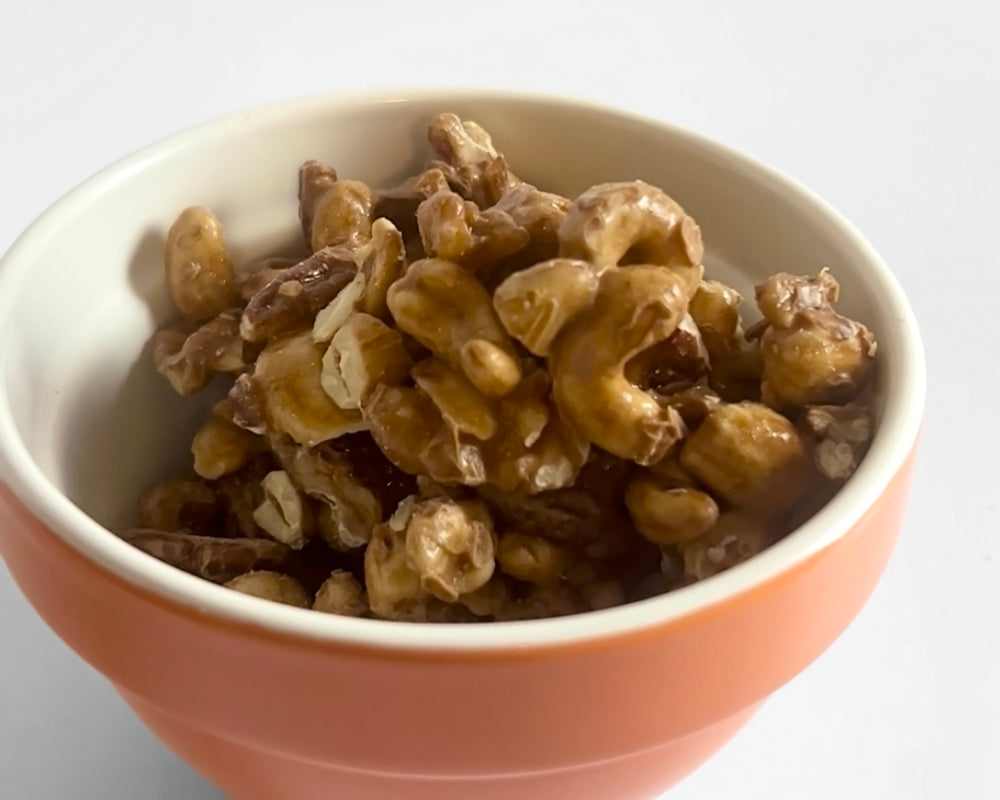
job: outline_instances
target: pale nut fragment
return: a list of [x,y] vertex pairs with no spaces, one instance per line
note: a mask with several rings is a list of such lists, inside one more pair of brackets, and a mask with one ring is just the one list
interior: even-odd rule
[[670,336],[684,317],[689,297],[686,281],[672,270],[643,265],[623,268],[610,267],[602,273],[598,293],[593,305],[565,327],[552,345],[549,362],[556,404],[567,420],[591,442],[616,456],[643,464],[651,464],[661,459],[685,434],[684,424],[676,410],[659,404],[654,397],[626,379],[624,372],[625,364],[637,354]]
[[498,427],[497,417],[491,400],[485,396],[462,374],[440,359],[432,357],[414,365],[411,375],[417,387],[424,391],[436,406],[445,423],[456,436],[467,434],[484,442],[496,435]]
[[842,406],[825,405],[807,407],[804,424],[817,440],[814,451],[814,461],[819,472],[831,480],[845,480],[853,474],[864,455],[872,438],[874,427],[870,411],[862,405],[852,405]]
[[762,404],[744,402],[736,404],[723,404],[714,409],[696,431],[691,434],[681,448],[679,458],[681,465],[695,476],[720,498],[736,506],[747,506],[781,513],[808,488],[804,442],[794,425],[784,416]]
[[358,306],[366,285],[367,276],[359,270],[352,280],[322,309],[318,312],[313,322],[312,333],[314,341],[321,343],[329,342],[352,314]]
[[865,326],[838,313],[832,306],[839,296],[839,285],[825,267],[815,276],[802,277],[781,273],[772,276],[756,287],[757,304],[769,324],[761,339],[763,370],[761,389],[763,401],[777,408],[822,404],[843,404],[856,397],[863,385],[874,362],[877,342]]
[[681,546],[685,577],[695,580],[703,580],[745,561],[767,548],[772,540],[766,525],[758,518],[739,512],[728,512],[721,515],[716,525],[707,535]]
[[212,410],[214,415],[228,420],[238,427],[258,435],[265,433],[267,428],[266,409],[250,372],[243,372],[237,376],[225,397],[221,398]]
[[330,398],[342,409],[359,409],[363,401],[378,383],[394,385],[402,382],[410,371],[412,361],[398,331],[369,314],[355,312],[339,327],[322,359],[321,385]]
[[599,277],[589,263],[573,259],[555,258],[514,273],[501,283],[493,294],[493,305],[501,322],[508,333],[522,343],[533,354],[544,357],[548,355],[552,343],[561,330],[577,315],[591,306],[597,296]]
[[356,244],[371,238],[373,191],[361,181],[340,179],[333,183],[322,195],[314,206],[310,239],[311,248],[315,252],[331,246]]
[[175,305],[184,317],[194,320],[204,320],[215,316],[240,302],[234,268],[227,253],[222,224],[211,211],[202,207],[190,207],[182,211],[169,230],[165,241],[164,259],[166,282]]
[[254,521],[274,539],[287,545],[293,549],[301,549],[307,542],[306,533],[311,521],[308,510],[298,489],[284,470],[275,470],[268,473],[261,482],[265,500],[252,512]]
[[467,270],[451,262],[435,259],[423,259],[410,265],[404,276],[389,288],[388,305],[398,327],[412,336],[432,352],[463,371],[476,388],[489,396],[501,396],[511,391],[521,378],[521,366],[512,342],[498,320],[488,292]]
[[351,573],[343,570],[335,570],[317,591],[312,607],[316,611],[350,617],[364,617],[370,612],[363,587]]
[[193,456],[195,473],[204,478],[214,480],[238,470],[264,449],[264,442],[260,437],[223,418],[213,416],[199,428],[192,441],[191,450]]
[[687,290],[689,297],[701,277],[701,267],[704,251],[699,227],[680,205],[659,188],[638,180],[630,182],[609,183],[593,186],[578,197],[570,207],[559,230],[560,256],[588,261],[601,270],[623,263],[660,265],[670,267],[690,283]]
[[323,389],[321,381],[323,348],[314,342],[308,330],[295,335],[283,337],[270,342],[258,357],[253,374],[253,381],[265,408],[270,430],[286,433],[299,444],[310,447],[345,434],[364,430],[366,425],[358,411],[341,409]]
[[702,536],[714,527],[719,517],[719,509],[713,498],[704,492],[691,488],[663,486],[652,474],[633,479],[626,488],[625,501],[637,530],[649,540],[660,545],[674,545],[694,540]]
[[529,263],[536,263],[557,257],[559,249],[559,229],[572,203],[569,199],[553,193],[542,191],[527,182],[518,182],[509,186],[492,208],[509,216],[517,227],[524,229],[528,233],[529,242],[522,254],[530,258]]
[[562,547],[542,537],[514,531],[502,534],[499,538],[496,554],[497,565],[504,573],[519,580],[535,584],[551,584],[559,581],[569,562],[569,555]]
[[309,597],[300,583],[292,577],[278,572],[262,570],[256,570],[235,577],[225,583],[225,587],[240,593],[282,604],[302,608],[309,608],[311,604]]
[[314,215],[317,203],[338,180],[338,174],[334,168],[315,160],[308,160],[300,167],[298,175],[298,205],[299,217],[304,236],[307,242],[311,241]]
[[445,499],[431,499],[414,504],[406,525],[405,545],[408,562],[419,578],[421,588],[444,602],[454,602],[462,595],[475,591],[489,580],[494,570],[495,538],[490,517],[484,505],[475,501],[457,502]]
[[214,582],[223,583],[241,574],[258,569],[278,569],[285,563],[291,551],[284,544],[266,539],[222,538],[143,528],[129,530],[122,538],[137,548],[162,561],[190,573]]
[[191,331],[181,326],[172,326],[161,329],[154,335],[152,344],[154,368],[168,379],[175,391],[182,395],[188,395],[203,389],[215,374],[237,372],[246,367],[244,343],[239,334],[241,309],[228,309]]
[[245,340],[251,342],[263,342],[312,324],[318,312],[330,303],[347,286],[356,278],[358,271],[354,251],[345,247],[321,249],[297,264],[282,271],[277,277],[262,288],[248,301],[240,322],[240,333]]

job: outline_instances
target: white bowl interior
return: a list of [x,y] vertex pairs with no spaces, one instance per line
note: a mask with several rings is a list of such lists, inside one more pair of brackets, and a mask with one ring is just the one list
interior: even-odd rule
[[[295,195],[297,168],[308,157],[328,161],[343,175],[386,186],[415,171],[425,157],[424,126],[433,115],[446,109],[483,123],[518,174],[541,187],[572,196],[596,182],[640,178],[663,187],[699,221],[707,247],[707,273],[748,292],[754,282],[778,270],[806,272],[828,265],[842,283],[841,310],[869,324],[879,338],[882,358],[881,389],[886,411],[875,447],[853,483],[865,484],[851,506],[848,499],[808,546],[787,548],[786,562],[846,527],[894,471],[916,437],[923,397],[920,345],[912,315],[896,283],[865,242],[819,200],[780,176],[736,154],[671,127],[589,106],[544,98],[438,92],[414,96],[301,101],[239,115],[175,136],[113,166],[57,203],[13,247],[0,271],[0,472],[39,515],[93,556],[138,570],[131,577],[201,592],[173,571],[136,563],[146,556],[122,552],[105,532],[90,530],[71,508],[54,509],[59,492],[98,524],[117,531],[129,526],[137,494],[154,480],[188,467],[190,439],[210,400],[179,399],[152,367],[147,342],[154,329],[172,315],[162,276],[162,247],[166,230],[183,207],[194,204],[210,206],[223,221],[236,263],[285,249],[299,240]],[[266,614],[261,604],[250,599],[250,613]],[[713,581],[724,592],[729,573]]]

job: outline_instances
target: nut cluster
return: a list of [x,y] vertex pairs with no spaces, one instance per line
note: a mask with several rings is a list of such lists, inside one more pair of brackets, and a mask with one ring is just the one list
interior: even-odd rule
[[181,317],[154,335],[153,363],[179,394],[193,394],[222,375],[228,389],[192,442],[194,476],[159,483],[139,498],[137,526],[124,539],[157,558],[242,593],[330,613],[424,622],[510,620],[578,613],[649,597],[716,574],[758,553],[814,513],[855,470],[873,436],[871,405],[875,341],[866,327],[837,313],[838,285],[827,269],[805,278],[779,272],[755,288],[762,320],[744,331],[737,291],[703,276],[703,244],[697,223],[664,191],[640,181],[596,185],[572,201],[516,178],[482,126],[443,113],[427,127],[432,155],[423,172],[390,189],[376,190],[313,160],[299,169],[298,208],[305,251],[234,267],[219,219],[202,207],[184,209],[167,234],[165,279]]

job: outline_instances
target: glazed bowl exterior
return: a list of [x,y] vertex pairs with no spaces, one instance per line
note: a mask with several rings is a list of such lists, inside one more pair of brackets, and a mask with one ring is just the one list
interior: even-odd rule
[[[746,157],[670,125],[567,99],[516,94],[433,90],[304,99],[239,114],[181,133],[122,160],[57,201],[10,249],[0,267],[0,553],[24,594],[53,630],[102,674],[164,743],[234,800],[503,799],[642,800],[663,792],[721,748],[766,698],[820,655],[858,613],[884,570],[900,530],[923,409],[925,379],[919,334],[906,299],[885,264],[848,222],[803,187]],[[665,188],[703,227],[707,272],[744,290],[775,270],[802,272],[829,265],[842,283],[841,309],[869,324],[880,341],[879,428],[871,450],[856,474],[832,502],[794,533],[756,558],[715,578],[639,604],[569,618],[504,624],[438,626],[340,618],[277,605],[228,591],[157,562],[118,539],[141,488],[185,465],[187,445],[205,404],[175,397],[149,364],[148,337],[171,314],[160,265],[164,234],[181,207],[209,205],[223,221],[235,261],[278,250],[296,237],[295,178],[298,165],[309,157],[331,162],[341,174],[385,186],[415,169],[423,158],[425,122],[444,109],[482,122],[519,176],[570,197],[595,182],[641,178]]]

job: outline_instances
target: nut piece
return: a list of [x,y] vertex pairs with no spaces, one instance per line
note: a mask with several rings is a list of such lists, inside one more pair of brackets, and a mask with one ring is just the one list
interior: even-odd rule
[[201,477],[212,480],[234,472],[242,467],[263,449],[264,445],[260,437],[249,432],[225,419],[213,416],[196,432],[190,448],[194,458],[194,471]]
[[347,248],[327,248],[319,251],[292,267],[285,269],[273,280],[257,292],[248,302],[240,323],[240,334],[248,342],[262,342],[311,324],[318,312],[330,303],[356,277],[358,270],[353,251]]
[[468,434],[482,441],[490,440],[497,433],[498,423],[491,401],[478,391],[465,376],[438,358],[431,358],[418,363],[412,370],[412,377],[417,386],[426,393],[434,403],[450,431],[457,437],[461,434]]
[[365,580],[371,611],[380,618],[394,620],[411,620],[420,621],[426,618],[425,603],[429,596],[421,586],[420,576],[408,563],[405,530],[395,530],[387,524],[377,525],[365,550],[364,561]]
[[636,527],[648,540],[660,545],[673,545],[697,539],[712,529],[718,520],[719,510],[711,496],[696,489],[664,487],[654,476],[648,475],[633,479],[626,491],[625,500]]
[[326,542],[334,549],[344,551],[362,547],[369,541],[373,529],[384,517],[384,509],[379,499],[358,475],[360,471],[350,458],[327,445],[314,448],[296,447],[284,440],[274,440],[272,446],[276,459],[301,491],[323,503],[317,520],[319,531]]
[[175,479],[158,483],[144,492],[139,498],[137,519],[139,527],[190,533],[201,533],[210,531],[219,512],[219,502],[212,488],[202,480],[188,479]]
[[301,584],[290,576],[271,571],[258,570],[239,575],[223,584],[228,588],[241,593],[287,605],[303,608],[308,608],[311,604],[308,596]]
[[759,399],[759,387],[762,369],[758,341],[749,341],[743,330],[739,310],[742,298],[735,290],[717,281],[703,280],[691,300],[689,312],[699,330],[710,360],[709,385],[729,402]]
[[[704,253],[700,230],[694,220],[686,214],[681,206],[660,189],[641,181],[594,185],[577,198],[571,206],[559,230],[560,256],[589,261],[601,270],[623,263],[668,266],[696,282],[702,277],[700,267]],[[689,286],[688,295],[694,291],[694,286]]]
[[276,569],[282,567],[291,552],[284,544],[266,539],[220,538],[141,528],[128,531],[122,538],[139,549],[158,559],[187,572],[218,583],[223,583],[241,574],[259,569]]
[[270,429],[286,433],[298,443],[309,447],[348,433],[364,430],[366,426],[359,412],[340,408],[323,389],[321,381],[323,349],[314,342],[309,332],[305,332],[277,339],[268,344],[258,357],[253,375],[254,383],[265,407]]
[[191,394],[205,388],[215,373],[238,372],[246,366],[244,343],[239,334],[241,309],[229,309],[192,331],[183,326],[171,326],[160,330],[153,337],[153,360],[155,369],[169,380],[175,391],[182,395]]
[[166,239],[164,257],[166,281],[175,305],[182,315],[193,320],[208,319],[239,303],[235,271],[227,254],[222,225],[212,212],[203,207],[189,207],[180,214],[169,230]]
[[428,166],[441,169],[453,190],[485,209],[496,203],[506,189],[520,181],[508,169],[505,161],[494,148],[489,134],[477,122],[460,120],[455,114],[445,113],[435,118],[428,126],[427,134],[430,145],[439,160],[432,160]]
[[240,297],[244,303],[249,301],[255,294],[281,275],[289,268],[299,263],[298,259],[283,257],[268,257],[250,263],[237,275]]
[[496,559],[501,570],[508,575],[523,581],[536,584],[552,584],[559,581],[568,563],[568,555],[564,549],[541,537],[515,531],[502,534],[497,545]]
[[425,200],[440,191],[449,189],[449,185],[441,169],[431,168],[418,175],[408,178],[398,186],[377,192],[372,214],[377,220],[384,217],[399,230],[404,240],[408,242],[419,237],[416,215],[419,205]]
[[363,182],[352,180],[337,180],[327,189],[316,203],[314,210],[310,240],[312,251],[317,252],[325,248],[344,244],[351,245],[366,241],[371,238],[371,220],[373,200],[372,190]]
[[311,520],[301,495],[285,470],[275,470],[267,474],[261,483],[265,500],[253,511],[253,518],[260,527],[275,539],[294,549],[301,549],[306,543],[306,530]]
[[559,195],[542,191],[527,182],[517,182],[508,187],[492,209],[498,212],[502,212],[510,216],[516,226],[525,230],[529,236],[529,243],[519,257],[523,256],[526,264],[533,264],[557,257],[559,250],[559,230],[571,205],[571,201]]
[[746,560],[764,550],[772,542],[768,530],[760,519],[738,512],[730,512],[721,515],[716,525],[706,536],[682,546],[685,577],[696,580],[703,580]]
[[645,388],[655,389],[659,392],[677,390],[695,383],[710,371],[709,355],[699,331],[690,314],[685,314],[674,332],[665,340],[639,353],[626,364],[625,375],[629,381]]
[[555,258],[512,274],[494,292],[493,305],[501,322],[508,333],[520,341],[535,355],[547,357],[552,343],[558,334],[572,319],[592,305],[597,295],[599,280],[597,273],[589,263],[573,259]]
[[411,264],[405,275],[391,286],[388,293],[388,305],[398,327],[415,338],[433,353],[462,370],[475,387],[488,396],[504,396],[516,386],[521,376],[521,367],[512,343],[493,310],[491,298],[484,288],[468,271],[453,263],[436,259],[424,259]]
[[369,610],[364,591],[361,585],[350,572],[335,569],[330,576],[320,587],[316,594],[312,607],[315,611],[353,617],[361,617],[367,615]]
[[744,402],[718,406],[685,442],[680,452],[680,463],[721,498],[734,505],[755,507],[780,513],[806,489],[805,448],[799,433],[789,420],[766,406],[757,403]]
[[684,424],[675,409],[662,406],[651,396],[627,380],[624,374],[625,364],[638,353],[669,337],[684,317],[689,296],[683,279],[672,270],[648,266],[634,266],[626,268],[608,268],[601,276],[598,294],[593,305],[567,326],[552,345],[549,362],[556,404],[572,425],[576,426],[589,441],[615,455],[642,464],[654,463],[663,457],[684,434]]
[[689,429],[697,428],[712,411],[722,402],[718,395],[708,387],[700,385],[695,385],[687,388],[675,390],[665,394],[658,394],[657,398],[660,403],[675,408]]
[[810,406],[805,413],[804,425],[817,439],[814,455],[815,464],[823,475],[833,480],[845,480],[853,474],[868,448],[873,434],[873,426],[870,413],[865,407],[856,405],[840,406]]
[[756,287],[757,303],[769,324],[760,342],[763,364],[762,395],[763,401],[777,408],[830,403],[841,404],[853,399],[861,389],[873,363],[876,347],[874,337],[864,326],[837,313],[833,307],[839,295],[839,285],[825,267],[814,277],[799,277],[780,272]]
[[243,467],[216,480],[212,484],[224,512],[221,527],[217,524],[212,533],[235,538],[263,538],[266,534],[257,524],[253,516],[254,511],[264,500],[264,492],[261,483],[266,475],[276,467],[270,453],[263,453],[254,457]]
[[423,250],[427,256],[452,261],[476,272],[524,249],[530,239],[528,232],[516,225],[509,215],[494,208],[481,212],[476,204],[449,190],[437,192],[421,204],[416,212]]
[[422,589],[445,602],[454,602],[462,595],[472,592],[486,584],[494,572],[495,540],[490,517],[484,505],[476,502],[456,502],[446,499],[432,499],[415,503],[406,524],[405,545],[408,562],[418,576]]
[[299,169],[298,195],[299,205],[299,217],[304,235],[307,242],[311,241],[314,215],[317,203],[338,180],[338,175],[334,168],[314,160],[308,160]]
[[363,292],[358,305],[359,310],[385,321],[391,320],[386,300],[389,287],[403,275],[406,262],[406,255],[402,233],[388,219],[376,219],[371,225],[371,238],[361,261],[361,270],[366,279]]
[[318,312],[313,323],[312,332],[314,341],[322,343],[329,342],[344,323],[357,307],[364,292],[367,279],[363,272],[358,271],[352,280],[322,309]]
[[226,396],[221,399],[213,409],[213,414],[221,418],[229,420],[236,426],[255,434],[263,434],[266,430],[267,425],[265,409],[251,374],[246,372],[239,374]]
[[363,401],[378,383],[394,385],[402,382],[410,371],[412,361],[398,331],[371,315],[356,312],[349,317],[334,336],[322,360],[321,385],[330,398],[342,409],[358,409]]

